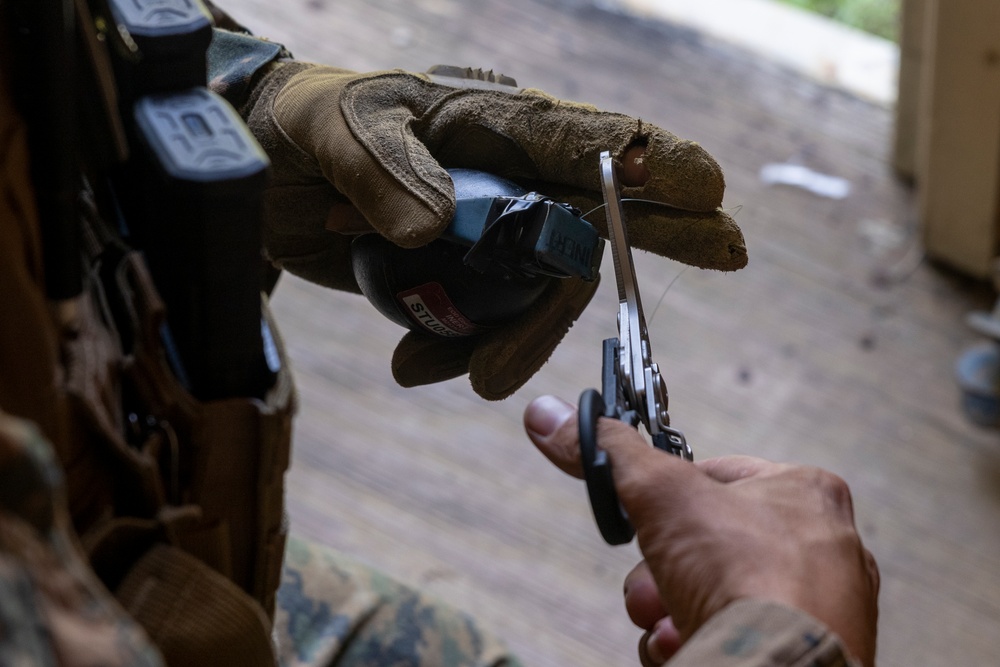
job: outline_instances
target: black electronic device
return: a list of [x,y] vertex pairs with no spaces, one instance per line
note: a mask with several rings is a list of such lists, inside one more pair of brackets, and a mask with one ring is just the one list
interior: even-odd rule
[[376,233],[359,236],[352,244],[352,260],[355,276],[365,296],[384,316],[411,330],[447,338],[473,336],[513,320],[533,304],[554,280],[575,277],[592,280],[597,277],[604,244],[594,228],[572,207],[529,192],[507,179],[471,169],[454,169],[449,171],[455,186],[457,206],[453,221],[441,237],[425,246],[413,249],[401,249]]

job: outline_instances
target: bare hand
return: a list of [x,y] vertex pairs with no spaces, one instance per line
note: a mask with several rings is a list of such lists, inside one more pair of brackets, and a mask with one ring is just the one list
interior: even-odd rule
[[[645,559],[626,579],[626,604],[633,621],[648,632],[639,649],[650,663],[664,661],[715,614],[734,601],[744,598],[766,599],[796,608],[817,618],[840,636],[853,655],[868,665],[874,665],[879,577],[874,558],[864,547],[855,528],[850,490],[841,478],[819,468],[773,463],[749,457],[725,457],[692,464],[650,448],[634,428],[613,420],[599,420],[599,441],[610,457],[619,498],[636,529],[638,542]],[[575,408],[551,396],[535,400],[525,411],[525,426],[531,440],[557,467],[581,477]]]

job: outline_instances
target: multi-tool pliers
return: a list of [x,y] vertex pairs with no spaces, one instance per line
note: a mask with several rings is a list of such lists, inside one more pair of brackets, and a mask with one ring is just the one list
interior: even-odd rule
[[621,505],[613,482],[610,459],[600,448],[597,437],[598,417],[616,418],[635,427],[641,422],[650,435],[655,447],[688,460],[693,460],[693,453],[681,432],[669,426],[668,403],[666,384],[652,355],[625,224],[615,160],[606,152],[602,152],[600,160],[601,179],[619,299],[618,337],[603,340],[602,390],[588,389],[581,395],[579,409],[579,437],[586,482],[594,515],[603,538],[610,544],[623,544],[631,541],[635,531]]

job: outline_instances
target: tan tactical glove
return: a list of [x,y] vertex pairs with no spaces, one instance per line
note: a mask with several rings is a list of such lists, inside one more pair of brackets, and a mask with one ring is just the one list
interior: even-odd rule
[[[735,222],[720,209],[725,185],[721,169],[704,148],[625,115],[599,111],[591,106],[557,100],[539,91],[395,71],[363,74],[297,62],[275,63],[256,87],[245,111],[250,127],[273,161],[272,183],[266,195],[264,241],[267,255],[274,264],[309,280],[338,289],[359,291],[350,266],[350,232],[370,227],[400,247],[419,247],[435,239],[450,224],[455,208],[454,188],[445,168],[462,167],[488,171],[585,210],[599,204],[599,152],[606,150],[621,159],[629,148],[645,147],[641,165],[630,165],[630,171],[649,171],[644,186],[624,188],[622,195],[669,204],[629,204],[630,241],[635,246],[694,266],[728,271],[742,268],[747,260],[743,238]],[[594,294],[597,281],[559,280],[516,322],[470,339],[443,340],[408,333],[392,358],[394,376],[402,386],[414,386],[448,379],[468,372],[475,392],[492,401],[509,396],[540,368]],[[602,231],[601,216],[593,216],[597,227]]]

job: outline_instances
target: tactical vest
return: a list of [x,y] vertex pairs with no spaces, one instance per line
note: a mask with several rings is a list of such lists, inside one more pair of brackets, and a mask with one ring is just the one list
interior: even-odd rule
[[[0,127],[3,145],[0,193],[0,408],[35,422],[53,444],[63,470],[74,528],[94,572],[157,644],[169,665],[273,665],[270,630],[287,529],[283,508],[283,478],[288,465],[294,394],[287,361],[264,295],[253,196],[244,196],[247,187],[261,189],[266,160],[231,108],[205,88],[205,54],[211,35],[211,17],[201,5],[183,16],[172,44],[159,38],[149,15],[116,13],[115,3],[8,1],[2,5],[7,51],[0,56]],[[231,130],[247,145],[245,153],[212,141]],[[178,143],[190,142],[208,167],[177,151]],[[59,68],[81,62],[72,78]],[[61,89],[63,109],[52,102]]]

